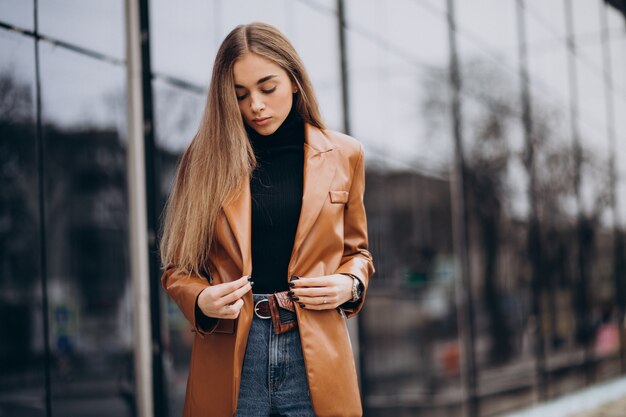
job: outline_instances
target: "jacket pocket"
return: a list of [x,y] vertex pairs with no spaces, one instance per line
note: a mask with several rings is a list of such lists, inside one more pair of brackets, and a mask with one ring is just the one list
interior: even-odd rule
[[348,191],[336,190],[331,190],[330,192],[329,190],[330,199],[332,203],[340,204],[344,204],[348,202],[348,198],[349,194]]

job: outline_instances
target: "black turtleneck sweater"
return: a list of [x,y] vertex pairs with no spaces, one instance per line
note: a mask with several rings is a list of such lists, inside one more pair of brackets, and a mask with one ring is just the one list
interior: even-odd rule
[[290,260],[302,204],[304,157],[304,125],[296,111],[294,105],[286,119],[274,133],[266,136],[260,135],[246,124],[246,129],[257,160],[257,167],[251,177],[250,185],[252,204],[252,240],[251,244],[252,260],[252,273],[254,284],[253,293],[272,293],[288,290],[288,265]]

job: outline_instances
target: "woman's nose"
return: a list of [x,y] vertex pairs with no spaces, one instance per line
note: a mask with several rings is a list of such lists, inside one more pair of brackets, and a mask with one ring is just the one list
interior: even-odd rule
[[259,95],[252,95],[251,106],[251,110],[256,113],[262,111],[265,107],[265,105],[263,101]]

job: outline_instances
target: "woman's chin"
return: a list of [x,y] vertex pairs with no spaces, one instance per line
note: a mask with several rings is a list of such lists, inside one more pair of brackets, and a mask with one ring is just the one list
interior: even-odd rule
[[263,136],[267,136],[270,135],[276,131],[276,127],[272,124],[270,124],[262,126],[255,126],[254,124],[250,127],[257,133]]

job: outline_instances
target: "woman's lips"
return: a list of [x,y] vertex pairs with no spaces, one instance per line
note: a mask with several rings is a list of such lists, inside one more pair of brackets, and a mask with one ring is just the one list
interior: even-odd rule
[[265,117],[263,118],[253,119],[253,121],[256,125],[261,126],[262,126],[268,123],[271,117]]

